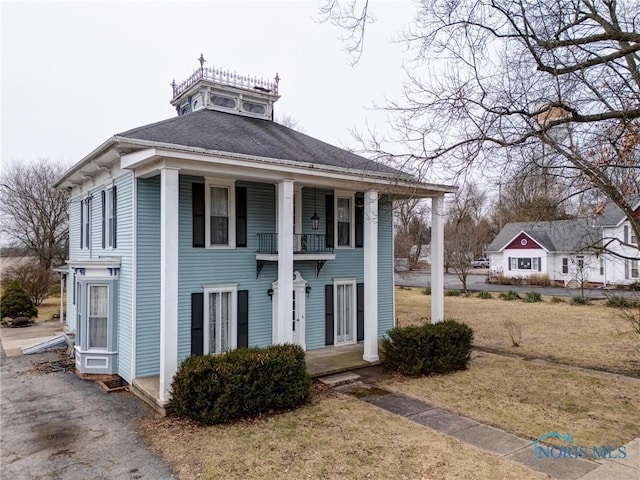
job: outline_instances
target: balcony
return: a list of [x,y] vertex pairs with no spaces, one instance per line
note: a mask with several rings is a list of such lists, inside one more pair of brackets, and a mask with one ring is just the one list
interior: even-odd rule
[[[316,277],[322,268],[327,260],[335,260],[334,248],[326,246],[326,235],[322,234],[293,234],[293,261],[316,261]],[[257,268],[257,275],[258,277],[265,261],[278,261],[278,234],[274,233],[257,233],[258,241],[258,248],[256,252]]]

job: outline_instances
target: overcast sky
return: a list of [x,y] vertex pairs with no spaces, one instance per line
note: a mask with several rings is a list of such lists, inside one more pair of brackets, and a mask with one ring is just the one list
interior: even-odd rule
[[318,23],[320,0],[292,1],[254,1],[146,2],[85,1],[81,2],[2,2],[1,9],[1,102],[2,107],[1,144],[2,161],[32,161],[39,158],[60,159],[72,165],[114,134],[174,116],[176,111],[170,106],[172,80],[179,82],[187,78],[198,65],[197,59],[202,52],[209,67],[216,66],[246,74],[270,78],[279,73],[281,98],[276,105],[276,116],[289,115],[310,135],[338,146],[353,145],[348,129],[370,125],[384,129],[384,115],[370,110],[372,104],[399,97],[403,80],[402,63],[407,54],[394,40],[414,16],[415,6],[409,1],[374,2],[376,22],[369,27],[365,52],[358,67],[350,67],[337,29],[327,23]]

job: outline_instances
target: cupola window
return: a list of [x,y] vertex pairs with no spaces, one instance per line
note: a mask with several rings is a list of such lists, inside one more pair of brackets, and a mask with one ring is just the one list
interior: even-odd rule
[[211,103],[214,105],[232,109],[236,107],[236,103],[235,99],[228,97],[217,95],[212,95],[211,98]]
[[255,103],[255,102],[244,101],[242,104],[242,107],[245,112],[248,112],[263,115],[266,113],[266,109],[264,104]]

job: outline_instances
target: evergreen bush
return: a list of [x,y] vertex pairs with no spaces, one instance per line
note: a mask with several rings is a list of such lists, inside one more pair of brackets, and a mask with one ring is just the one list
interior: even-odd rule
[[209,425],[229,422],[243,418],[254,417],[266,412],[286,410],[300,406],[311,397],[311,381],[306,371],[305,353],[299,345],[273,345],[266,348],[247,348],[234,350],[222,355],[190,356],[183,362],[174,377],[172,385],[172,396],[167,405],[166,410],[169,415],[188,417],[200,423]]
[[478,293],[477,297],[481,299],[492,299],[493,297],[491,293],[487,291],[482,291]]
[[391,370],[397,371],[405,375],[418,375],[432,373],[444,373],[457,370],[465,369],[469,361],[473,337],[473,330],[465,324],[452,320],[448,320],[443,322],[418,326],[397,327],[392,329],[388,332],[388,337],[382,340],[381,351],[385,367]]
[[24,317],[35,317],[38,315],[38,311],[26,290],[22,287],[18,281],[12,281],[2,295],[0,302],[0,318],[11,317],[9,318]]
[[542,297],[540,293],[538,292],[532,291],[528,291],[530,292],[527,292],[523,300],[524,301],[529,303],[533,303],[542,302]]

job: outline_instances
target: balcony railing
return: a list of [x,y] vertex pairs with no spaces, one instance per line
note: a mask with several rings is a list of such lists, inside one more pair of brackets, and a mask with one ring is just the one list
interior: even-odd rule
[[[294,254],[305,254],[328,253],[333,253],[333,248],[326,246],[326,235],[322,234],[293,234],[293,246]],[[257,254],[278,254],[278,234],[274,233],[258,233],[258,245]]]

